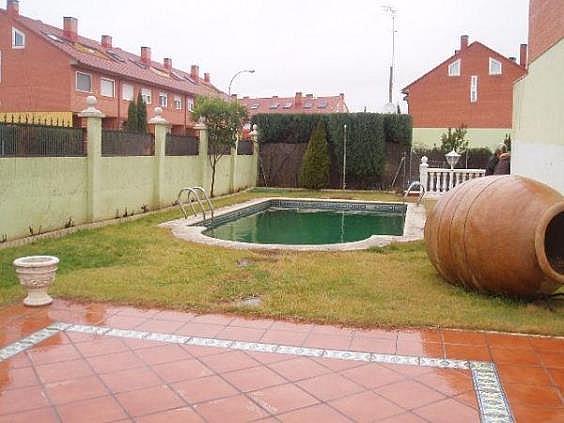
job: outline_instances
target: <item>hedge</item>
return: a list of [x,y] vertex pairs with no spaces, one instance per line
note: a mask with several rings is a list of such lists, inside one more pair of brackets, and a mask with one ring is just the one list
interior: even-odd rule
[[347,177],[356,178],[379,177],[383,174],[385,159],[385,142],[399,143],[407,147],[411,146],[412,136],[412,124],[410,115],[365,113],[336,113],[319,115],[303,114],[257,114],[252,119],[252,124],[257,124],[259,128],[259,141],[263,143],[286,143],[290,144],[307,143],[314,129],[320,120],[324,121],[327,132],[327,138],[333,166],[342,169],[344,129],[344,124],[347,124]]

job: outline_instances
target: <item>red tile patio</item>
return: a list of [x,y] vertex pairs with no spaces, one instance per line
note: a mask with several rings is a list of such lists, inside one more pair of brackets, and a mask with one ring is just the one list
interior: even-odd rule
[[[399,422],[480,422],[479,408],[470,370],[415,366],[237,350],[62,331],[28,349],[0,362],[0,422],[199,422],[274,421],[321,422],[376,421]],[[400,354],[439,358],[492,361],[496,364],[502,385],[516,422],[564,422],[564,339],[450,330],[362,330],[215,315],[202,315],[96,304],[83,305],[57,300],[52,306],[33,310],[19,305],[0,309],[0,349],[56,321],[181,335],[386,354]]]

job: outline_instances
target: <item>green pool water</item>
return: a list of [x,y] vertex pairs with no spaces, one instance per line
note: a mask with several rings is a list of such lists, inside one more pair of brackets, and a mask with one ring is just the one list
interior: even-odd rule
[[218,239],[243,242],[267,244],[289,244],[304,245],[327,244],[358,241],[366,239],[373,235],[403,235],[404,215],[361,211],[335,211],[308,209],[291,209],[271,208],[264,211],[230,221],[204,231],[205,235]]

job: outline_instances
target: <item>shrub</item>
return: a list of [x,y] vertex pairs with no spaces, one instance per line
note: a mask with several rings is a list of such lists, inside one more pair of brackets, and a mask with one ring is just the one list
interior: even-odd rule
[[305,188],[314,189],[321,189],[327,187],[329,180],[329,168],[330,166],[329,155],[325,125],[322,121],[319,121],[310,139],[306,150],[304,156],[300,177],[300,185]]

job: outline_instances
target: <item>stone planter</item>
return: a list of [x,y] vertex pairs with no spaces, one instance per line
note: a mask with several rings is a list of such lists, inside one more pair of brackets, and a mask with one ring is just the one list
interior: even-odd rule
[[16,259],[13,264],[21,285],[26,289],[28,294],[23,303],[28,306],[39,306],[51,304],[53,300],[47,293],[49,287],[55,279],[55,275],[59,261],[58,257],[46,256],[30,256]]

